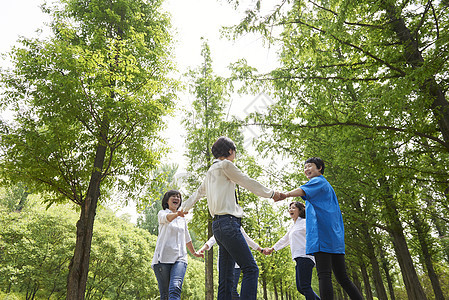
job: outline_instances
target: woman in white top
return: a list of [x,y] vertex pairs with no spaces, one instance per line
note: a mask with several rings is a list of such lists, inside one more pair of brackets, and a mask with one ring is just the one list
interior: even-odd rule
[[[236,263],[234,269],[234,280],[231,293],[232,293],[232,300],[234,300],[241,299],[239,294],[237,290],[239,279],[241,273],[241,269],[239,265]],[[248,236],[243,227],[240,227],[243,236],[247,242],[249,247],[250,247],[254,250],[261,251],[259,252],[263,253],[263,249],[252,239]],[[199,254],[204,254],[204,251],[211,249],[215,244],[216,240],[214,236],[212,236],[198,251]]]
[[291,251],[292,259],[296,261],[296,285],[299,292],[305,296],[306,300],[311,300],[320,299],[316,293],[313,290],[311,286],[312,270],[315,265],[315,261],[314,257],[310,255],[306,255],[305,246],[306,248],[306,240],[305,236],[306,234],[305,205],[300,202],[292,202],[289,206],[289,213],[294,222],[293,226],[289,230],[272,248],[264,248],[263,253],[267,255],[271,254],[273,250],[277,251],[289,245],[290,245]]
[[243,275],[241,287],[241,298],[247,300],[256,300],[259,269],[249,248],[240,230],[243,210],[237,203],[235,193],[235,186],[238,184],[260,197],[271,198],[275,200],[284,199],[279,192],[267,188],[240,171],[233,163],[236,153],[235,143],[227,137],[219,137],[210,150],[216,159],[207,172],[203,182],[195,193],[186,201],[182,205],[181,210],[188,211],[200,199],[207,195],[207,200],[209,211],[214,220],[212,224],[213,233],[219,246],[219,275],[218,300],[225,299],[231,299],[231,292],[234,279],[234,266],[236,261],[241,268]]
[[177,210],[182,202],[181,194],[175,190],[171,190],[166,192],[162,200],[162,210],[158,212],[159,232],[153,259],[152,265],[158,284],[161,300],[181,299],[181,291],[187,265],[187,255],[186,246],[194,256],[201,257],[204,256],[195,252],[188,230],[184,215],[187,213]]

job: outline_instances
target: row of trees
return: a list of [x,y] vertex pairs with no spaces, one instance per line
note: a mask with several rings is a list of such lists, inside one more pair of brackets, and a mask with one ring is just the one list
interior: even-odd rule
[[[205,64],[190,73],[192,93],[197,97],[185,119],[189,165],[189,192],[196,188],[212,161],[210,146],[218,136],[227,135],[236,141],[239,151],[238,166],[251,176],[279,188],[290,189],[303,183],[302,161],[309,156],[321,156],[327,163],[326,176],[337,192],[345,221],[348,269],[367,299],[447,299],[449,266],[448,216],[449,202],[449,106],[446,95],[448,86],[449,17],[447,1],[345,1],[282,1],[267,15],[261,15],[261,1],[257,1],[244,20],[229,31],[236,37],[247,32],[260,32],[269,42],[281,45],[281,67],[261,76],[243,61],[234,64],[232,81],[213,74],[209,47],[206,42],[201,49]],[[98,201],[107,199],[114,186],[129,199],[145,200],[171,186],[161,184],[173,170],[153,172],[164,152],[163,142],[156,135],[164,126],[161,118],[171,110],[177,85],[168,75],[171,71],[169,20],[161,11],[161,1],[97,0],[65,0],[53,7],[43,7],[52,17],[53,36],[45,39],[21,39],[22,46],[11,51],[12,69],[1,71],[2,95],[1,108],[14,111],[13,120],[1,123],[0,179],[5,186],[14,186],[21,182],[26,189],[10,199],[8,207],[20,211],[26,204],[28,193],[40,192],[47,205],[72,201],[80,213],[75,235],[63,230],[76,230],[69,223],[56,226],[61,243],[52,245],[50,228],[41,223],[38,211],[2,214],[5,231],[1,258],[11,260],[1,265],[4,292],[17,287],[31,300],[45,287],[45,295],[73,299],[93,298],[150,297],[145,288],[138,294],[138,286],[147,274],[130,282],[131,272],[150,271],[148,265],[136,268],[134,255],[146,255],[152,238],[122,236],[115,228],[124,228],[110,216],[96,239],[94,224]],[[263,246],[276,241],[285,231],[282,210],[240,189],[240,203],[246,211],[245,230]],[[292,263],[287,250],[270,257],[257,257],[261,271],[261,297],[296,297]],[[268,114],[254,113],[243,122],[227,117],[226,109],[236,79],[246,81],[248,91],[263,88],[274,100]],[[259,155],[276,155],[293,160],[290,169],[276,170],[276,164],[263,167],[244,152],[241,126],[261,125],[265,133],[258,140]],[[58,275],[53,279],[59,289],[51,289],[44,275],[35,268],[32,282],[22,275],[32,262],[15,262],[13,253],[22,249],[34,250],[43,262],[51,251],[59,253],[56,260],[48,262]],[[211,220],[204,200],[197,205],[190,227],[202,243],[211,235]],[[214,258],[211,250],[206,258],[204,297],[212,300],[214,293]],[[155,232],[154,214],[158,209],[156,203],[138,225]],[[128,266],[123,275],[112,279],[102,260],[111,258],[111,267]],[[68,278],[66,293],[60,290],[62,279]],[[38,241],[30,240],[41,232],[49,232]],[[344,298],[343,293],[337,288],[338,297]],[[50,216],[47,223],[56,224]]]
[[[267,74],[259,75],[243,62],[233,65],[237,76],[252,85],[264,83],[276,101],[267,115],[256,113],[248,118],[246,124],[260,124],[268,133],[259,139],[259,151],[268,155],[266,148],[291,158],[294,162],[292,170],[280,180],[287,187],[297,186],[305,179],[301,171],[301,162],[309,156],[323,156],[328,166],[325,175],[335,188],[344,214],[349,267],[362,282],[367,300],[376,296],[381,299],[447,299],[448,266],[449,262],[448,252],[449,164],[449,103],[447,99],[448,82],[449,8],[447,1],[282,1],[267,15],[262,15],[261,1],[248,11],[247,17],[229,31],[236,36],[249,32],[260,32],[269,42],[281,44],[281,67]],[[399,295],[394,292],[395,278],[398,274],[403,282],[407,295]],[[277,37],[272,32],[281,32]]]

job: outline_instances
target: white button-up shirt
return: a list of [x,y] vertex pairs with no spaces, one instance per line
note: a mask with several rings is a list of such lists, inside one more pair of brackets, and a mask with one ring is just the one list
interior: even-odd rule
[[306,255],[306,237],[305,239],[306,231],[306,219],[298,217],[296,221],[293,225],[288,231],[273,247],[275,251],[277,251],[289,245],[290,245],[291,251],[292,259],[299,257],[304,257],[312,259],[314,263],[315,261],[314,256]]
[[186,243],[191,241],[186,221],[184,217],[177,217],[170,222],[167,219],[167,215],[173,212],[167,208],[158,212],[159,231],[152,263],[152,268],[155,264],[162,263],[174,263],[179,260],[187,263],[187,256]]
[[205,196],[207,197],[209,211],[212,216],[229,214],[241,218],[243,215],[243,209],[236,203],[235,192],[235,186],[238,184],[258,196],[268,198],[273,197],[274,190],[267,188],[240,171],[230,160],[224,159],[216,159],[206,174],[206,177],[196,192],[194,192],[188,200],[182,203],[181,208],[184,212],[191,209],[197,201]]

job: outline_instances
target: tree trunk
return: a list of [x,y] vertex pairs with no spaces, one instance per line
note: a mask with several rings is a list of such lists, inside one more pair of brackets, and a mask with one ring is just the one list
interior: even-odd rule
[[[214,298],[214,278],[213,274],[214,266],[214,251],[206,251],[205,272],[205,299],[208,300],[213,300]],[[207,221],[208,235],[208,239],[213,236],[212,225],[212,219],[210,215],[209,216]]]
[[438,277],[434,269],[429,249],[428,240],[428,230],[426,230],[426,224],[420,219],[416,213],[412,213],[412,217],[414,222],[414,225],[417,231],[418,240],[420,245],[421,250],[422,260],[427,270],[428,275],[432,285],[435,296],[435,300],[445,300]]
[[362,286],[360,281],[359,278],[358,274],[353,269],[352,272],[352,280],[355,286],[356,286],[359,291],[362,291]]
[[[360,267],[363,280],[364,284],[365,293],[366,297],[367,300],[373,300],[373,296],[371,288],[371,283],[370,285],[369,276],[365,265],[362,260],[360,263]],[[359,289],[360,291],[362,290],[360,289]],[[379,298],[382,299],[384,298]]]
[[393,286],[393,282],[392,277],[390,273],[390,266],[388,260],[386,259],[386,255],[382,247],[379,247],[380,251],[382,264],[382,268],[384,271],[387,281],[388,288],[389,290],[390,300],[395,300],[394,290]]
[[20,212],[21,210],[22,212],[23,207],[24,207],[27,200],[28,195],[29,195],[31,194],[27,191],[24,191],[24,192],[21,196],[20,200],[16,208],[16,210]]
[[67,284],[67,291],[66,300],[75,300],[84,299],[88,275],[90,255],[94,221],[96,212],[97,204],[100,194],[100,185],[102,177],[102,172],[106,151],[106,147],[103,142],[99,142],[96,153],[93,170],[90,181],[86,197],[81,206],[80,218],[77,223],[77,229],[76,242],[74,254],[70,263]]
[[[360,227],[361,233],[363,237],[365,244],[366,242],[365,255],[369,258],[373,274],[373,278],[376,290],[377,296],[380,299],[388,299],[386,291],[383,282],[378,261],[376,257],[375,250],[370,233],[369,229],[367,225],[363,223]],[[362,210],[360,202],[356,202],[356,210],[361,213]],[[368,294],[366,294],[366,295],[368,299]],[[365,285],[366,287],[366,282]]]
[[385,212],[387,216],[386,221],[388,224],[390,236],[391,236],[396,256],[398,260],[409,300],[422,300],[427,299],[414,267],[413,262],[407,244],[402,225],[396,205],[387,185],[386,180],[379,180],[380,184],[384,187],[387,192],[385,196],[384,195]]
[[[439,225],[439,222],[435,216],[432,216],[432,222],[436,229],[438,233],[438,236],[441,238],[446,236],[446,231],[443,227]],[[444,247],[442,250],[445,255],[445,258],[448,263],[449,263],[449,247]]]
[[267,282],[265,277],[265,273],[264,275],[263,273],[262,278],[263,294],[263,298],[264,300],[268,300],[267,289]]
[[[434,210],[434,200],[429,198],[426,198],[425,200],[427,204],[427,208],[430,212],[430,219],[437,232],[439,237],[443,237],[445,236],[447,231],[444,224]],[[449,247],[443,247],[443,249],[442,250],[445,256],[446,261],[449,263]]]
[[284,300],[283,283],[282,279],[281,278],[279,282],[280,290],[281,300]]
[[278,295],[277,286],[276,282],[273,282],[274,291],[275,299],[276,300],[278,300]]
[[384,284],[383,283],[382,276],[381,274],[379,265],[375,254],[374,247],[374,246],[372,242],[371,237],[365,224],[362,229],[365,236],[365,241],[367,244],[366,250],[366,254],[370,260],[371,267],[373,272],[373,278],[376,290],[377,296],[380,299],[388,299]]
[[[413,35],[407,27],[404,20],[397,11],[396,7],[391,4],[386,4],[385,8],[391,21],[392,29],[396,34],[398,38],[405,47],[405,51],[404,55],[407,63],[414,68],[422,67],[424,60],[420,51],[418,41],[414,39]],[[437,121],[444,140],[446,149],[449,149],[449,103],[446,98],[442,88],[437,83],[434,76],[430,75],[420,88],[423,93],[428,95],[432,101],[431,108]]]
[[396,255],[401,271],[409,300],[423,300],[427,298],[423,290],[415,269],[413,263],[406,241],[406,239],[402,230],[402,226],[398,219],[392,222],[396,223],[395,227],[400,227],[401,230],[392,230],[391,235]]

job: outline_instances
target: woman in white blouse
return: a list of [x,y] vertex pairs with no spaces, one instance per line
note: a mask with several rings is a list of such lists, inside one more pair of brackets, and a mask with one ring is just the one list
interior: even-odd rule
[[273,250],[277,251],[289,245],[290,245],[291,251],[292,259],[296,261],[296,285],[299,292],[305,296],[306,300],[311,300],[320,299],[316,293],[313,290],[311,286],[312,270],[315,265],[315,261],[314,257],[310,255],[306,255],[305,246],[306,248],[306,240],[305,236],[306,234],[305,205],[300,202],[292,202],[289,206],[289,213],[294,222],[293,226],[289,230],[272,248],[265,248],[262,252],[266,255],[272,254]]
[[196,253],[192,243],[184,216],[186,213],[178,210],[182,201],[181,194],[175,190],[171,190],[166,192],[162,200],[162,210],[158,212],[159,232],[153,259],[152,265],[158,284],[161,300],[181,299],[181,291],[187,265],[187,255],[186,246],[194,256],[203,257],[203,255]]

